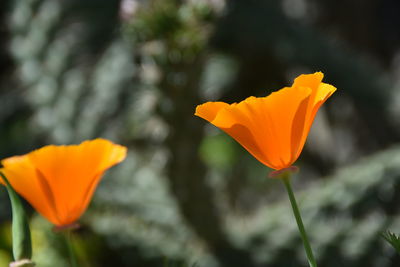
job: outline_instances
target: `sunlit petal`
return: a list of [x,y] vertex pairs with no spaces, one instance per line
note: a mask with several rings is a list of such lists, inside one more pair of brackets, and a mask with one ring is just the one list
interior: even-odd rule
[[250,97],[237,104],[235,103],[230,105],[222,102],[209,102],[197,107],[195,115],[203,118],[226,132],[244,147],[250,153],[262,163],[272,168],[277,170],[289,167],[295,162],[300,154],[303,147],[315,115],[319,108],[336,89],[336,88],[330,85],[322,83],[323,75],[320,71],[313,74],[301,75],[295,79],[293,86],[284,88],[265,97]]

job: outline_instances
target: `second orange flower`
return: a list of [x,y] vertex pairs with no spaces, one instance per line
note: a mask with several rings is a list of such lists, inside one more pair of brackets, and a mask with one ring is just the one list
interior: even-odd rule
[[[76,222],[86,209],[99,182],[104,172],[111,167],[119,163],[125,159],[127,150],[126,147],[121,146],[104,139],[96,139],[94,140],[86,141],[78,145],[60,146],[50,145],[21,156],[16,156],[2,160],[3,167],[0,171],[4,173],[15,190],[23,197],[42,215],[58,227],[67,227]],[[0,178],[0,183],[4,182]]]

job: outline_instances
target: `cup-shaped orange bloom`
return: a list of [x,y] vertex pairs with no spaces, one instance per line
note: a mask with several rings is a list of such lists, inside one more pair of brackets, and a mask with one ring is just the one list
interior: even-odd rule
[[126,156],[127,151],[126,147],[121,146],[104,139],[89,140],[77,145],[59,146],[49,145],[21,156],[16,156],[5,159],[1,161],[3,167],[0,171],[4,173],[15,190],[23,197],[43,216],[58,227],[70,225],[76,222],[86,209],[101,178],[104,172],[111,167],[123,161]]
[[291,166],[298,158],[302,150],[313,121],[316,114],[321,105],[331,96],[336,89],[334,86],[322,82],[323,73],[318,72],[313,74],[301,75],[295,79],[294,84],[290,87],[286,87],[265,97],[250,97],[239,103],[228,104],[223,102],[210,102],[197,106],[195,115],[205,119],[231,136],[259,161],[267,166],[276,170],[280,170]]

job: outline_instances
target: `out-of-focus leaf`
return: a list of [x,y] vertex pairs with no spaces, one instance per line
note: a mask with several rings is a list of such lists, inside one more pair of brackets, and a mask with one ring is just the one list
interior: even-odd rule
[[382,237],[390,244],[394,247],[399,254],[400,254],[400,236],[396,235],[396,234],[389,231],[387,231],[382,233]]
[[13,220],[12,225],[13,251],[14,261],[27,260],[26,264],[20,266],[35,266],[30,260],[32,256],[32,252],[31,237],[29,225],[23,206],[20,199],[18,195],[14,190],[4,174],[0,172],[0,175],[5,183],[9,196],[11,202],[12,210],[12,216]]

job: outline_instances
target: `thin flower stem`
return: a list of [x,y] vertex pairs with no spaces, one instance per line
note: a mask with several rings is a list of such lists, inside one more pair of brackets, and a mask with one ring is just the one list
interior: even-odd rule
[[307,235],[300,213],[291,185],[290,180],[290,172],[286,172],[283,176],[282,174],[282,180],[286,188],[292,207],[293,211],[298,227],[303,243],[310,267],[317,267],[317,266]]
[[72,232],[69,230],[63,233],[65,240],[66,245],[68,250],[68,253],[70,261],[71,267],[77,267],[79,266],[77,262],[76,256],[74,252],[74,250],[72,244]]

